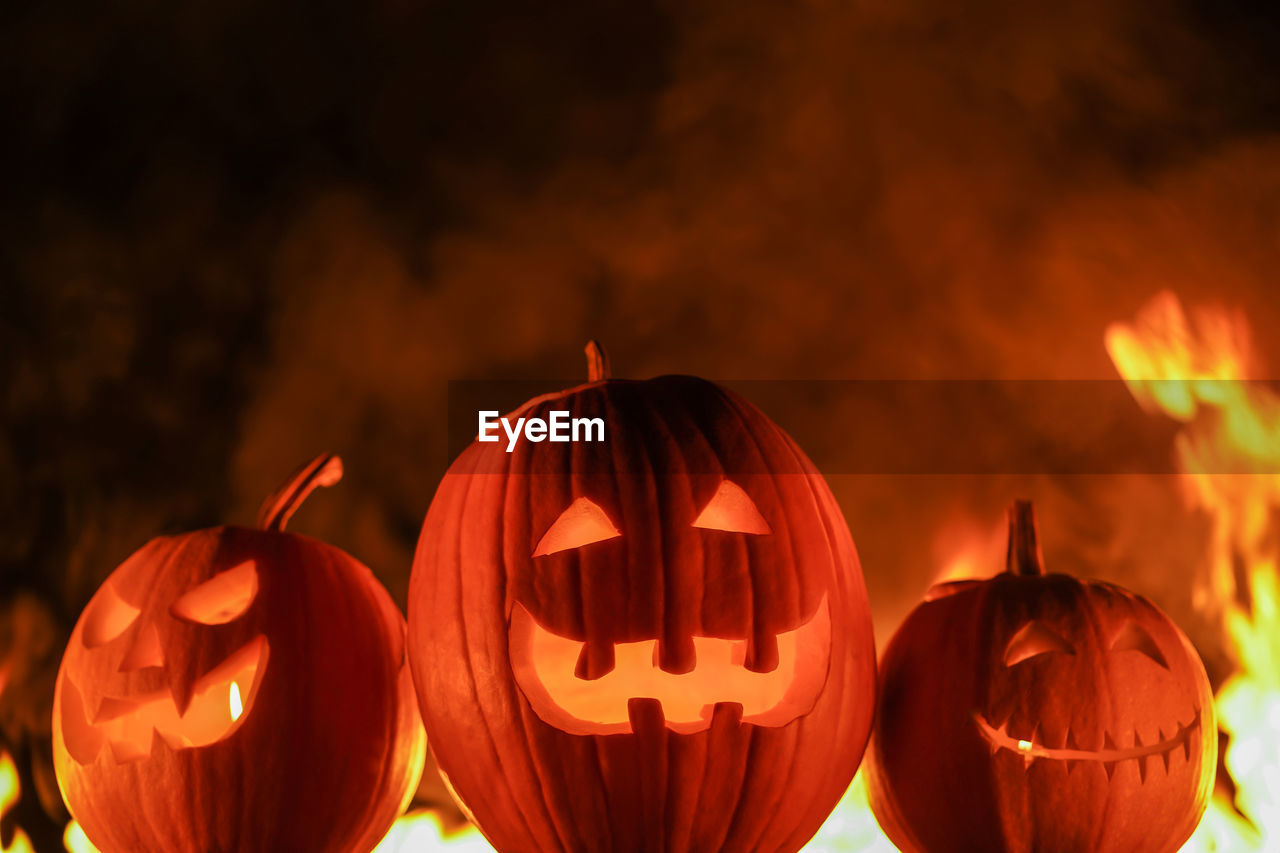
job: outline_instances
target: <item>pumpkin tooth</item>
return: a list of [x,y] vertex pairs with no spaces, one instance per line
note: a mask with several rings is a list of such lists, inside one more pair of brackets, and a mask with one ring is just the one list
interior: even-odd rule
[[1086,726],[1082,731],[1076,734],[1077,742],[1079,748],[1087,752],[1096,753],[1103,749],[1103,737],[1097,728]]
[[583,643],[575,668],[576,677],[583,680],[596,680],[611,672],[615,666],[615,656],[613,643],[605,641],[588,641]]
[[1063,748],[1074,751],[1083,751],[1078,743],[1074,729],[1068,728]]
[[1109,782],[1114,775],[1118,762],[1116,761],[1105,761],[1103,764],[1104,771],[1106,772]]
[[1118,750],[1118,747],[1111,735],[1109,731],[1104,733],[1103,744],[1103,751],[1114,751]]
[[113,697],[104,697],[100,703],[96,712],[93,716],[92,722],[97,725],[116,719],[130,713],[135,712],[138,707],[139,703],[135,701]]
[[712,721],[712,725],[726,726],[735,728],[741,725],[744,711],[741,702],[721,701],[704,709],[704,715],[709,717]]
[[679,632],[672,635],[661,638],[657,643],[655,651],[655,664],[664,671],[674,674],[685,674],[693,671],[697,664],[695,644],[692,635],[686,632]]
[[[973,711],[972,716],[978,729],[982,736],[982,740],[986,743],[990,755],[994,755],[1001,749],[1000,740],[1004,737],[1003,732],[995,729],[980,711]],[[990,732],[986,731],[990,728]]]
[[628,700],[628,714],[632,733],[641,738],[659,738],[665,729],[665,717],[661,701],[655,698],[637,697]]
[[147,625],[139,631],[133,643],[118,667],[119,672],[132,672],[140,669],[164,666],[165,659],[159,636],[155,625]]
[[1032,728],[1031,734],[1026,738],[1019,738],[1016,751],[1022,756],[1024,764],[1024,768],[1029,768],[1037,757],[1031,752],[1031,748],[1038,743],[1039,734],[1039,724],[1035,724]]
[[1166,775],[1169,773],[1172,749],[1164,749],[1159,755],[1163,763]]
[[1150,772],[1150,763],[1154,760],[1154,756],[1144,756],[1137,759],[1137,763],[1140,780],[1140,782],[1145,782]]
[[748,641],[744,666],[750,671],[763,673],[775,671],[779,663],[779,655],[777,634],[756,632]]
[[149,757],[150,752],[141,748],[132,741],[122,739],[109,742],[109,748],[116,763],[121,764],[134,763]]
[[1001,739],[1015,741],[1019,740],[1019,738],[1015,737],[1010,729],[1010,722],[1008,721],[1000,725],[996,731]]
[[61,720],[64,742],[69,753],[80,764],[85,765],[96,761],[102,748],[104,739],[95,726],[89,721],[81,693],[69,677],[61,687]]
[[1189,731],[1183,735],[1182,744],[1185,759],[1189,762],[1191,757],[1191,752],[1192,748],[1191,743],[1191,735]]

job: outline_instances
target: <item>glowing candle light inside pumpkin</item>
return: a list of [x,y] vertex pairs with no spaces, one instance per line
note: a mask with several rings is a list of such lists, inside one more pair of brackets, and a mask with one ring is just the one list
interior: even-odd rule
[[1025,740],[1018,740],[1018,748],[1023,751],[1029,751],[1032,747],[1032,742]]
[[237,683],[233,681],[230,686],[229,693],[229,700],[230,712],[232,721],[237,721],[243,712],[243,706],[239,688]]

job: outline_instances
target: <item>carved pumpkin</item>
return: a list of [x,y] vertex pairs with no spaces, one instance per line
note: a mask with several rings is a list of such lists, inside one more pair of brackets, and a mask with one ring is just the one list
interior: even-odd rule
[[410,588],[410,657],[430,742],[444,775],[491,843],[500,851],[795,851],[812,836],[847,786],[862,756],[874,706],[874,648],[864,583],[848,529],[826,483],[791,439],[750,403],[705,380],[673,375],[642,382],[607,380],[602,353],[592,344],[590,383],[526,403],[516,415],[542,418],[555,409],[606,420],[604,443],[520,442],[509,455],[502,444],[471,443],[448,470],[430,506],[418,546]]
[[888,837],[903,851],[1176,851],[1192,833],[1206,806],[1216,771],[1217,732],[1210,686],[1199,657],[1178,627],[1148,600],[1111,584],[1043,574],[1030,502],[1019,502],[1010,512],[1009,571],[986,581],[963,581],[936,586],[904,622],[888,646],[881,662],[881,700],[867,765],[872,807]]
[[148,851],[370,851],[409,801],[425,762],[424,739],[403,647],[404,620],[369,570],[344,552],[323,543],[283,531],[286,520],[314,486],[336,483],[342,472],[338,457],[322,456],[298,472],[263,508],[259,529],[222,527],[152,540],[113,572],[91,600],[72,633],[55,685],[53,736],[56,776],[69,809],[92,842],[105,853]]

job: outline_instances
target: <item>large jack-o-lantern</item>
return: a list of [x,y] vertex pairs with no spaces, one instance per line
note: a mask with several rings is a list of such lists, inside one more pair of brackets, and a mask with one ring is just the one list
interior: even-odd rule
[[892,638],[881,662],[881,698],[867,766],[872,809],[887,834],[902,851],[936,853],[955,851],[1077,851],[1084,853],[1173,853],[1191,835],[1206,807],[1216,772],[1217,734],[1211,689],[1199,656],[1177,626],[1148,600],[1111,584],[1043,573],[1029,501],[1011,509],[1008,571],[986,581],[962,581],[935,586]]
[[69,810],[103,853],[364,852],[372,849],[410,798],[422,771],[426,748],[404,650],[404,621],[388,595],[367,568],[345,553],[324,543],[283,531],[284,523],[313,487],[335,483],[343,470],[337,457],[324,455],[302,469],[264,505],[259,530],[227,526],[152,540],[117,568],[89,602],[69,640],[55,686],[53,732],[56,775]]
[[417,550],[410,590],[410,657],[430,742],[445,777],[499,851],[795,851],[813,835],[853,777],[868,736],[874,704],[874,647],[863,577],[844,519],[823,478],[786,434],[748,402],[705,380],[675,375],[644,381],[609,380],[601,353],[592,345],[589,384],[531,401],[510,417],[546,418],[555,410],[605,421],[605,441],[500,443],[472,442],[447,472],[429,509]]

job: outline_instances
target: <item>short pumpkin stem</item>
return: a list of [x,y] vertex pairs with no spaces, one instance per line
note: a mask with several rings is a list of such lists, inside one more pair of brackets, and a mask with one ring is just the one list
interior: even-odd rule
[[602,346],[595,340],[590,340],[585,347],[588,365],[588,382],[597,382],[611,379],[611,373],[609,359]]
[[1008,512],[1008,547],[1006,561],[1006,569],[1009,573],[1022,576],[1037,576],[1045,574],[1042,554],[1039,544],[1034,509],[1031,500],[1015,500]]
[[298,469],[264,502],[258,514],[257,525],[262,530],[278,532],[283,531],[289,519],[313,490],[320,486],[331,486],[339,482],[343,475],[343,466],[340,457],[334,454],[322,454]]

